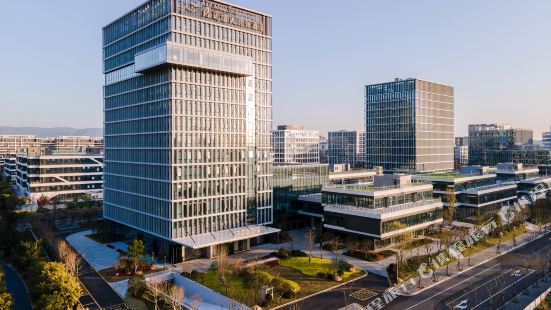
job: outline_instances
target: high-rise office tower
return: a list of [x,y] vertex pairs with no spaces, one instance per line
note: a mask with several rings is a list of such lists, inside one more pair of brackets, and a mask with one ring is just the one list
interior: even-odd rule
[[264,225],[272,223],[272,166],[270,132],[272,127],[271,78],[271,16],[220,1],[206,0],[150,0],[103,28],[105,136],[105,218],[135,229],[161,240],[165,254],[175,260],[217,256],[225,246],[231,252],[245,250],[262,236],[277,231]]
[[277,127],[277,129],[272,131],[272,142],[274,153],[274,164],[278,165],[299,164],[320,164],[320,151],[319,147],[320,141],[319,131],[305,130],[303,126],[289,125],[281,125]]
[[365,86],[366,162],[367,168],[382,166],[385,170],[399,172],[421,172],[454,170],[454,87],[417,79],[397,79],[393,82],[370,85]]

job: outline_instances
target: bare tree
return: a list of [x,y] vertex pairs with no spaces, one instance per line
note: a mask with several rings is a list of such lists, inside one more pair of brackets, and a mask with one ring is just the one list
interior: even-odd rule
[[311,228],[307,228],[305,234],[305,238],[307,242],[308,256],[309,263],[311,263],[312,251],[315,244],[316,238],[316,231]]
[[182,309],[182,305],[184,301],[185,296],[185,292],[183,288],[179,286],[175,285],[170,285],[166,293],[167,296],[166,301],[167,303],[173,310]]
[[336,258],[338,256],[337,254],[339,249],[342,248],[343,244],[340,237],[338,236],[334,236],[330,241],[331,250]]
[[200,295],[196,294],[194,294],[191,299],[191,303],[190,308],[192,310],[199,310],[199,307],[202,301],[202,299]]
[[154,310],[158,310],[160,309],[158,304],[163,290],[163,282],[159,280],[155,279],[151,279],[146,284],[149,294],[153,300],[154,306]]
[[83,262],[83,260],[78,253],[76,253],[66,241],[62,240],[58,243],[57,249],[60,259],[64,262],[67,267],[68,271],[74,276],[78,276],[80,268]]
[[447,222],[449,227],[451,227],[454,218],[455,212],[457,208],[457,203],[456,205],[457,200],[456,196],[453,190],[448,188],[446,196],[447,204],[447,205],[444,211],[443,215],[445,222]]

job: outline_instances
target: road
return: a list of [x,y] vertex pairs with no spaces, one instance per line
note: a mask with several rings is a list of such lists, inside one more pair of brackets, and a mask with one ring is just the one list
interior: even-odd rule
[[[532,266],[529,262],[534,259],[534,253],[542,253],[547,260],[551,259],[551,249],[550,232],[547,235],[529,243],[513,251],[474,267],[446,281],[440,283],[414,296],[401,296],[385,305],[383,309],[416,310],[439,309],[495,309],[508,301],[523,290],[525,286],[533,283],[538,266]],[[315,296],[300,303],[298,307],[302,310],[333,309],[340,309],[346,305],[355,304],[359,305],[358,309],[365,307],[378,297],[382,297],[382,293],[388,286],[385,278],[374,275],[370,275],[364,279],[341,288]],[[377,294],[363,294],[363,292],[370,291]]]
[[24,282],[16,272],[13,268],[3,263],[3,268],[5,272],[5,280],[7,285],[8,291],[12,294],[15,304],[14,310],[32,310],[32,305],[26,288]]

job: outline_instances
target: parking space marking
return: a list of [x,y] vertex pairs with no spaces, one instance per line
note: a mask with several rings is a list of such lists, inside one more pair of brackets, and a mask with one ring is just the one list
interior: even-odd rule
[[349,295],[349,296],[359,300],[362,301],[366,301],[378,295],[377,294],[377,293],[367,289],[361,289]]

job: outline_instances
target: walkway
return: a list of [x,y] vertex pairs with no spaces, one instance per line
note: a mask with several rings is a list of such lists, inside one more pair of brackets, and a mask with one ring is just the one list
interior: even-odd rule
[[66,239],[75,249],[78,253],[82,255],[87,262],[91,264],[94,269],[98,271],[112,267],[116,262],[120,254],[114,249],[112,249],[85,236],[92,234],[93,230],[87,230],[85,231],[79,232],[68,236]]
[[32,306],[25,283],[11,266],[3,263],[3,268],[5,272],[5,280],[7,285],[8,291],[12,294],[15,304],[15,310],[32,310]]

